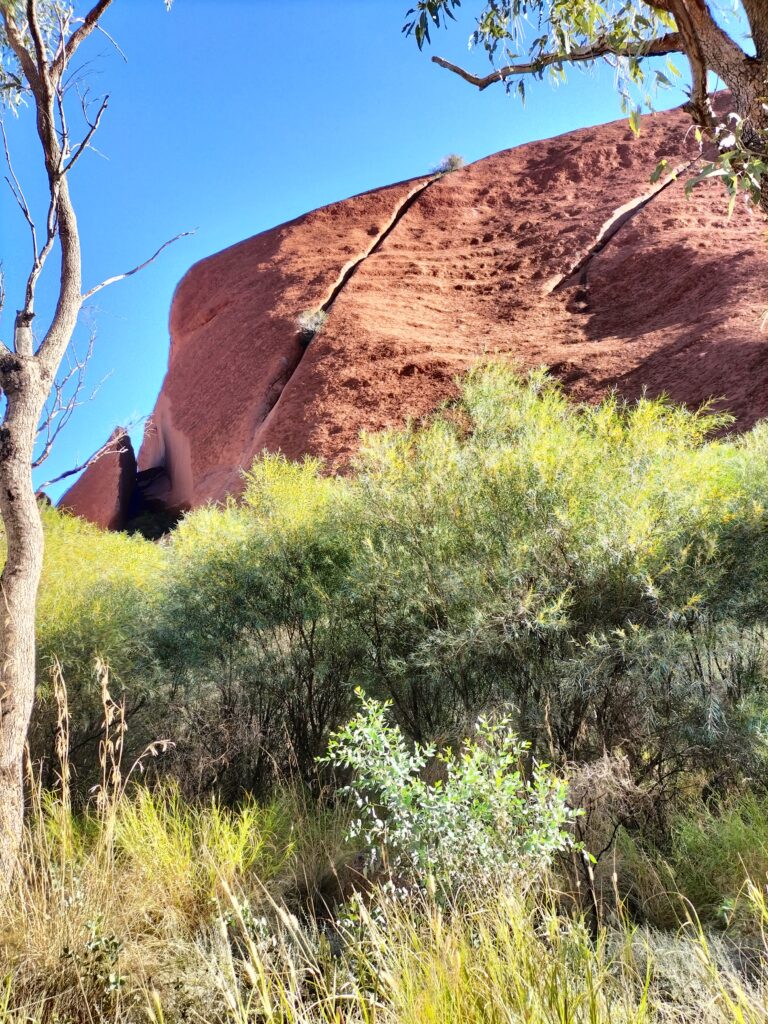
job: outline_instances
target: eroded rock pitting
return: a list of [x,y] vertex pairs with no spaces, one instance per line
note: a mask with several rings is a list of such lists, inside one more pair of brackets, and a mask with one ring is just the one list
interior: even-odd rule
[[[437,175],[417,185],[396,208],[390,220],[374,239],[371,245],[343,268],[328,297],[319,307],[322,312],[328,316],[339,297],[365,261],[377,252],[420,196],[438,179]],[[299,366],[312,340],[307,340],[295,361],[279,378],[270,384],[270,394],[274,396],[262,418],[262,424],[266,421],[279,401],[282,394]]]
[[699,157],[680,165],[645,193],[630,200],[614,211],[600,229],[592,243],[565,273],[549,284],[548,291],[553,292],[577,284],[586,287],[589,267],[593,260],[618,233],[627,224],[668,188],[678,183],[681,176],[692,169]]

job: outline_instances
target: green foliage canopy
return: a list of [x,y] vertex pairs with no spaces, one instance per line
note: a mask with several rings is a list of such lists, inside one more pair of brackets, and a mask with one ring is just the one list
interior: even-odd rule
[[[420,743],[461,739],[483,711],[500,709],[537,757],[577,763],[610,753],[626,758],[637,782],[663,788],[683,771],[730,776],[761,770],[768,724],[764,639],[768,545],[768,430],[762,424],[740,439],[721,437],[728,418],[646,399],[629,405],[612,396],[596,406],[575,407],[543,371],[521,376],[506,366],[489,364],[466,377],[459,400],[425,424],[365,438],[352,475],[327,477],[314,459],[296,464],[268,455],[253,465],[241,503],[196,510],[161,547],[50,519],[51,550],[93,542],[94,577],[85,572],[67,594],[67,574],[78,571],[62,557],[60,576],[46,568],[40,619],[45,654],[63,653],[72,673],[87,675],[88,652],[115,658],[119,679],[132,691],[152,693],[159,737],[174,723],[178,769],[196,790],[215,787],[229,796],[261,786],[274,771],[296,770],[310,778],[329,733],[350,715],[356,685],[391,705],[401,728]],[[99,561],[109,569],[97,583]]]

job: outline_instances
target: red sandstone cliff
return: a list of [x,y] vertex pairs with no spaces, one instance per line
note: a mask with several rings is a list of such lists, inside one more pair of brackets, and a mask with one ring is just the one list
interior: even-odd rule
[[106,529],[119,530],[124,528],[129,517],[136,483],[137,463],[130,439],[124,428],[116,428],[101,452],[59,502],[59,508],[80,516]]
[[[614,387],[633,398],[644,388],[693,404],[719,396],[744,428],[768,413],[768,341],[761,335],[761,318],[768,301],[768,249],[763,222],[740,208],[729,221],[723,189],[715,183],[700,187],[686,200],[682,178],[659,190],[650,186],[650,173],[662,157],[674,168],[695,157],[686,114],[678,111],[646,117],[637,141],[623,120],[502,152],[442,178],[413,180],[339,202],[250,239],[194,265],[178,287],[171,311],[171,349],[168,372],[139,456],[139,469],[153,472],[150,496],[172,506],[192,506],[238,491],[241,471],[264,448],[296,457],[310,451],[340,466],[354,450],[361,430],[377,430],[428,412],[454,391],[453,378],[486,354],[496,354],[528,367],[548,364],[577,399],[591,399]],[[295,326],[298,313],[328,306],[328,323],[305,349]],[[90,470],[77,486],[82,493],[100,485]],[[67,506],[89,513],[69,493]]]

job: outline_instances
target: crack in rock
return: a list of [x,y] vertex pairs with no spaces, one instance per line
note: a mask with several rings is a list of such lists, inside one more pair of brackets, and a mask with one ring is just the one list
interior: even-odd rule
[[[426,179],[419,179],[419,184],[414,187],[397,206],[386,225],[376,234],[371,243],[362,253],[351,260],[344,266],[337,280],[329,291],[328,296],[318,308],[327,315],[352,278],[365,261],[376,253],[418,199],[429,187],[442,178],[443,174],[435,174]],[[297,371],[311,342],[301,347],[301,350],[293,364],[286,365],[286,370],[271,384],[269,389],[273,394],[268,396],[265,410],[256,428],[257,431],[264,426],[278,404],[293,376]]]
[[573,285],[577,285],[586,288],[589,269],[592,261],[619,231],[665,190],[677,182],[680,176],[692,168],[699,158],[698,157],[677,166],[672,172],[641,196],[635,197],[615,210],[603,224],[595,237],[594,241],[578,258],[565,273],[551,280],[544,290],[551,294]]
[[356,272],[366,260],[377,252],[397,225],[424,191],[442,177],[442,175],[434,175],[425,180],[420,180],[419,184],[407,195],[397,207],[389,221],[374,238],[370,246],[360,255],[349,261],[343,269],[337,281],[332,288],[327,299],[321,304],[320,309],[327,314],[333,305]]

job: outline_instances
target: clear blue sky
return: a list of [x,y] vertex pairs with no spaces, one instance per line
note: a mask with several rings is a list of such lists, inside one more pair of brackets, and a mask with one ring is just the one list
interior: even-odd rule
[[[37,478],[39,483],[72,466],[104,441],[114,427],[150,413],[165,371],[168,351],[168,312],[175,285],[193,262],[251,235],[328,202],[427,171],[447,153],[458,152],[470,161],[507,147],[621,116],[610,68],[588,74],[574,72],[565,88],[535,82],[525,106],[498,87],[480,93],[431,63],[400,31],[409,0],[176,0],[169,15],[160,0],[116,0],[103,23],[128,58],[125,64],[104,36],[95,36],[83,52],[93,95],[110,93],[110,107],[91,152],[79,163],[72,184],[80,219],[87,286],[139,262],[167,238],[194,227],[197,235],[179,242],[143,273],[99,294],[80,332],[81,348],[91,321],[99,332],[89,377],[92,384],[109,374],[95,399],[80,409]],[[25,227],[7,192],[0,197],[0,254],[6,271],[7,300],[0,336],[8,340],[30,249]],[[17,171],[33,200],[41,196],[39,158],[28,112],[7,124]],[[485,71],[484,55],[467,53],[472,11],[480,0],[465,0],[466,14],[446,33],[435,33],[432,52]],[[659,107],[682,103],[682,93],[660,95]],[[57,498],[65,484],[50,491]]]

